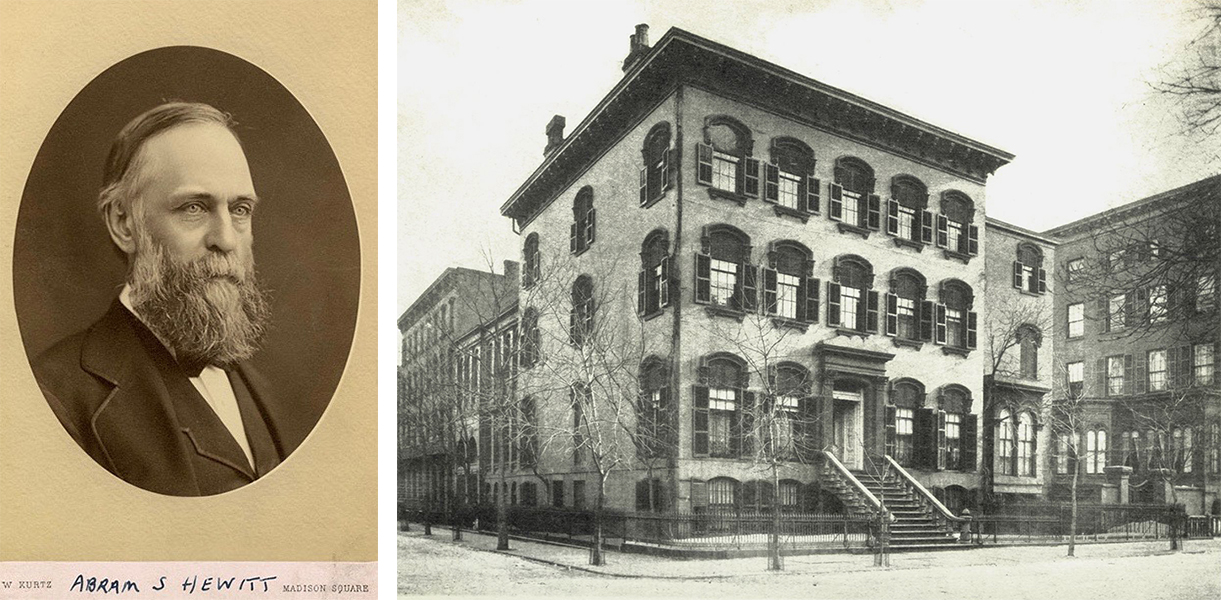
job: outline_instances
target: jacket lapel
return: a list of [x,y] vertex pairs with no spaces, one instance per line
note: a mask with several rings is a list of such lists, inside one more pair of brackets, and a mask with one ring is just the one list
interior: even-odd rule
[[168,351],[153,334],[116,300],[107,314],[89,333],[82,349],[82,368],[110,382],[115,388],[93,415],[92,428],[112,471],[129,481],[156,492],[177,495],[197,495],[205,493],[193,463],[196,456],[224,465],[249,481],[256,477],[240,447],[187,378]]

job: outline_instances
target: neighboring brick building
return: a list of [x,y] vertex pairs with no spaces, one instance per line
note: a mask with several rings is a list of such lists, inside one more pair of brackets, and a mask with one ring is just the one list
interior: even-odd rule
[[1060,242],[1055,266],[1062,289],[1055,295],[1057,327],[1055,356],[1065,373],[1057,378],[1057,398],[1073,393],[1085,400],[1085,428],[1077,457],[1061,446],[1056,454],[1053,497],[1064,497],[1075,459],[1085,461],[1079,496],[1094,502],[1161,502],[1173,499],[1185,504],[1189,514],[1217,513],[1218,484],[1221,477],[1221,381],[1216,377],[1220,318],[1217,311],[1218,219],[1221,176],[1215,176],[1058,227],[1043,234]]

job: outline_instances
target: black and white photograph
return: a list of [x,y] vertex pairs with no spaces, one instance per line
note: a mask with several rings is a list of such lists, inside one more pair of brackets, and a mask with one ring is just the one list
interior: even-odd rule
[[1208,598],[1221,594],[1221,393],[1217,272],[1221,265],[1221,4],[1211,0],[687,2],[403,1],[398,4],[397,558],[399,595],[885,598]]

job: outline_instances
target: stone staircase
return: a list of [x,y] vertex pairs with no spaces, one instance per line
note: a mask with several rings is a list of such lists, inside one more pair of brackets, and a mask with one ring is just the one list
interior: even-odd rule
[[[959,544],[957,530],[953,523],[948,523],[942,518],[921,498],[905,485],[904,480],[897,474],[891,471],[883,481],[863,470],[850,470],[851,475],[861,482],[866,489],[883,503],[886,509],[897,519],[890,523],[890,550],[894,552],[962,549],[969,548],[970,544]],[[844,502],[850,509],[856,511],[858,506]]]

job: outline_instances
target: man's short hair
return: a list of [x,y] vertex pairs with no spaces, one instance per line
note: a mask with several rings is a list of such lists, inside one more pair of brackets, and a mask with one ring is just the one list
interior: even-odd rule
[[155,107],[141,114],[125,125],[112,144],[105,164],[102,186],[98,199],[98,210],[104,215],[112,205],[127,211],[140,190],[141,182],[137,181],[140,171],[139,150],[147,140],[159,133],[176,126],[189,123],[214,123],[225,127],[237,137],[235,129],[236,123],[229,114],[203,103],[169,102]]

